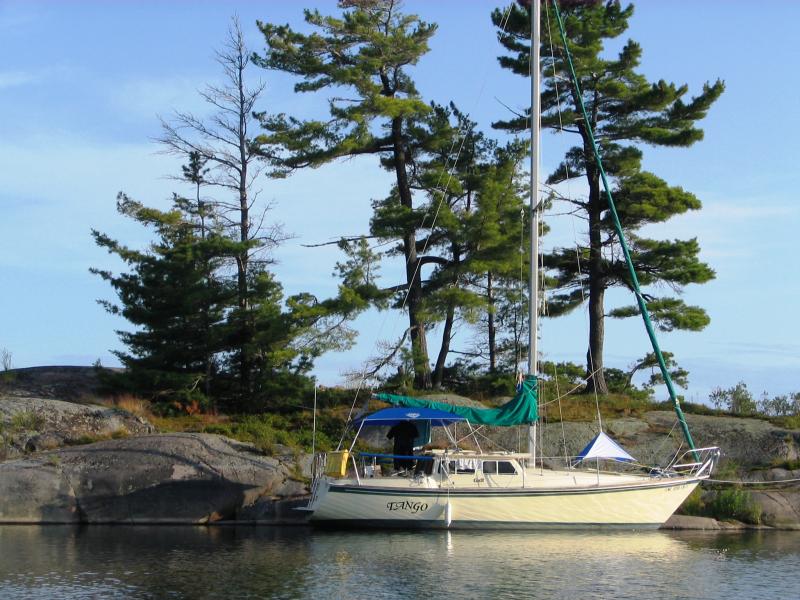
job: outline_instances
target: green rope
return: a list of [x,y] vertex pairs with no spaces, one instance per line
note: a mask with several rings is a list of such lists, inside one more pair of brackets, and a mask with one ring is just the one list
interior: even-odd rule
[[[691,450],[696,448],[690,433],[657,339],[632,261],[613,198],[594,135],[593,129],[586,110],[577,76],[574,67],[562,18],[558,6],[557,0],[552,1],[572,81],[588,135],[590,140],[596,164],[601,176],[609,208],[612,215],[615,230],[619,238],[628,269],[637,303],[642,317],[662,374],[685,438]],[[697,453],[694,452],[695,460],[699,460]]]

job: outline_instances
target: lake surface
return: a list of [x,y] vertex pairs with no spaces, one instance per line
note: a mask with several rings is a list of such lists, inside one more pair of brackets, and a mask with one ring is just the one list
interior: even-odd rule
[[427,532],[329,532],[300,528],[236,527],[0,526],[0,598],[377,598],[381,599],[438,598],[698,598],[759,598],[800,598],[800,532],[701,533],[697,532],[493,532],[489,531]]

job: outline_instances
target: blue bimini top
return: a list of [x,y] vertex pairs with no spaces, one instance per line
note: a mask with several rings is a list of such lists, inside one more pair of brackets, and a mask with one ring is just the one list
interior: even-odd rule
[[355,421],[356,426],[364,425],[387,426],[394,425],[406,421],[430,421],[432,426],[446,426],[458,422],[463,422],[468,420],[464,417],[441,410],[426,408],[390,407],[365,416]]

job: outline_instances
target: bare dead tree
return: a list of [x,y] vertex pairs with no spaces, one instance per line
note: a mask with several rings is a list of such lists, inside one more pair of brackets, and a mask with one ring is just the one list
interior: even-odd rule
[[2,367],[3,371],[7,371],[11,370],[13,365],[12,363],[13,353],[4,347],[0,349],[0,364]]
[[270,208],[269,203],[257,203],[260,190],[254,185],[265,169],[264,154],[254,139],[259,131],[259,125],[254,116],[254,109],[265,87],[263,82],[247,83],[251,52],[246,45],[238,17],[233,17],[222,50],[214,53],[224,75],[220,85],[209,85],[198,93],[212,109],[210,116],[200,117],[188,112],[175,112],[170,120],[161,118],[162,134],[158,139],[168,153],[186,157],[193,153],[198,154],[210,169],[203,182],[224,191],[212,201],[216,211],[229,231],[231,239],[237,240],[239,245],[234,257],[240,320],[239,368],[243,393],[250,390],[251,359],[247,343],[252,337],[247,313],[252,301],[248,282],[249,276],[270,262],[270,251],[287,238],[280,223],[267,224],[266,215]]

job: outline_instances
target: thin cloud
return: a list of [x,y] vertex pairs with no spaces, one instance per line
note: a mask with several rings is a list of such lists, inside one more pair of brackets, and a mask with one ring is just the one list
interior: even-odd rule
[[41,73],[30,72],[26,71],[5,71],[0,73],[0,89],[5,89],[24,86],[42,81],[43,78]]
[[722,219],[730,221],[751,221],[755,219],[770,219],[798,214],[798,209],[793,206],[782,204],[764,204],[740,205],[728,203],[715,203],[705,203],[703,208],[700,213],[704,218],[717,220]]
[[202,98],[198,92],[206,86],[209,80],[202,77],[193,78],[167,77],[159,78],[144,78],[129,80],[113,86],[108,90],[109,100],[115,107],[124,112],[134,112],[140,115],[154,118],[157,114],[166,117],[174,110],[203,114],[209,110],[209,106]]

